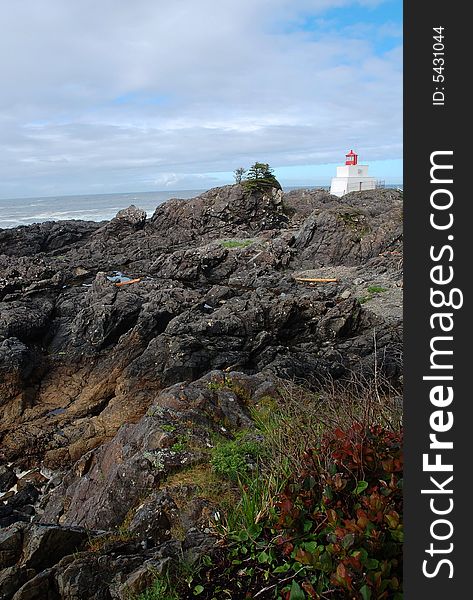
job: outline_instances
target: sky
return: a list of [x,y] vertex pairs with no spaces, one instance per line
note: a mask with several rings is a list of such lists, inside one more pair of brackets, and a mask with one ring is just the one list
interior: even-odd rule
[[232,170],[258,161],[270,164],[283,185],[327,185],[347,151],[354,148],[375,177],[394,183],[402,182],[402,0],[132,0],[0,0],[0,198],[138,191],[203,189],[232,182]]

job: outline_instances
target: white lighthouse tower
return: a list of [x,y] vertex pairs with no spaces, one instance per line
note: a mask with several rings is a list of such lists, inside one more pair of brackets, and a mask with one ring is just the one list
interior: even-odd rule
[[337,166],[337,176],[332,179],[331,184],[330,193],[339,197],[353,191],[358,191],[376,189],[376,179],[368,176],[368,165],[364,165],[358,164],[358,156],[352,149],[346,156],[345,166]]

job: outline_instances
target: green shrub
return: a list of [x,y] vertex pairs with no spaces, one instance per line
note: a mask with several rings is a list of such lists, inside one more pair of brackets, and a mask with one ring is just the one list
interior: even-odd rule
[[334,438],[324,441],[320,448],[307,453],[307,469],[285,489],[278,504],[278,522],[276,526],[281,532],[280,542],[282,554],[293,561],[292,570],[300,570],[302,588],[319,594],[330,587],[335,587],[343,597],[365,600],[372,598],[379,600],[402,598],[402,544],[403,540],[402,511],[402,468],[401,435],[374,425],[366,429],[355,423],[348,431],[335,430]]
[[274,187],[281,189],[280,183],[278,182],[273,173],[273,169],[266,163],[255,162],[249,169],[246,174],[245,180],[242,183],[246,190],[250,191],[253,190],[264,190],[268,188]]
[[202,570],[199,576],[203,589],[200,597],[207,600],[227,597],[225,593],[236,600],[258,596],[283,600],[322,598],[331,589],[330,598],[357,600],[397,600],[402,598],[402,472],[401,435],[377,425],[366,427],[356,423],[347,429],[337,429],[321,441],[319,447],[307,452],[302,469],[275,498],[274,507],[259,518],[253,514],[253,524],[227,535],[227,548],[222,548]]

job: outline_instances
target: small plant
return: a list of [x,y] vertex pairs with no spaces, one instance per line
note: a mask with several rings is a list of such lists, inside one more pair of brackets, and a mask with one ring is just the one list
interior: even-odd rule
[[150,417],[163,417],[165,414],[165,409],[162,407],[158,405],[154,405],[149,408],[146,414]]
[[174,425],[168,424],[162,424],[161,427],[162,431],[167,432],[174,432],[176,428]]
[[[204,591],[204,587],[199,583],[195,583],[194,580],[198,574],[201,565],[197,562],[190,562],[186,560],[181,556],[181,560],[175,565],[167,569],[162,573],[157,575],[152,585],[144,592],[137,597],[136,600],[181,600],[185,597],[193,598],[200,595]],[[205,559],[210,557],[203,557]]]
[[235,182],[236,184],[240,184],[242,181],[243,177],[246,172],[246,169],[242,167],[240,167],[234,170],[234,176]]
[[185,451],[186,445],[185,441],[179,440],[181,441],[178,441],[171,446],[171,450],[176,453]]
[[276,526],[282,533],[280,540],[282,554],[294,560],[291,570],[300,570],[302,588],[318,594],[332,586],[347,597],[363,600],[372,599],[402,599],[402,544],[403,540],[402,511],[402,439],[400,434],[388,431],[379,426],[364,428],[356,422],[349,430],[335,429],[333,438],[324,440],[319,448],[307,453],[306,469],[288,486],[278,502],[278,522]]
[[126,542],[135,539],[135,534],[130,531],[130,526],[135,515],[136,506],[129,509],[122,522],[115,531],[89,538],[88,546],[91,552],[99,552],[104,550],[108,546],[113,546],[114,544]]

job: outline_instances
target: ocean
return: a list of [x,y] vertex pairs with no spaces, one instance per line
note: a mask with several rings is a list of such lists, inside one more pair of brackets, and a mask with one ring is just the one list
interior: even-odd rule
[[[82,195],[11,199],[0,199],[0,229],[10,228],[42,222],[74,219],[96,221],[108,220],[114,217],[118,211],[133,204],[147,212],[148,218],[152,215],[157,206],[171,198],[177,198],[188,199],[196,196],[206,190],[196,190],[174,191],[164,191],[128,193]],[[285,191],[296,190],[298,186],[285,187]],[[386,185],[386,187],[403,187],[398,185]],[[309,185],[303,188],[308,189]]]
[[147,212],[148,217],[152,215],[157,206],[171,198],[193,198],[205,190],[187,190],[185,191],[169,191],[103,194],[64,196],[12,199],[0,199],[0,228],[9,228],[41,222],[73,219],[95,221],[109,220],[115,216],[118,211],[133,204]]

